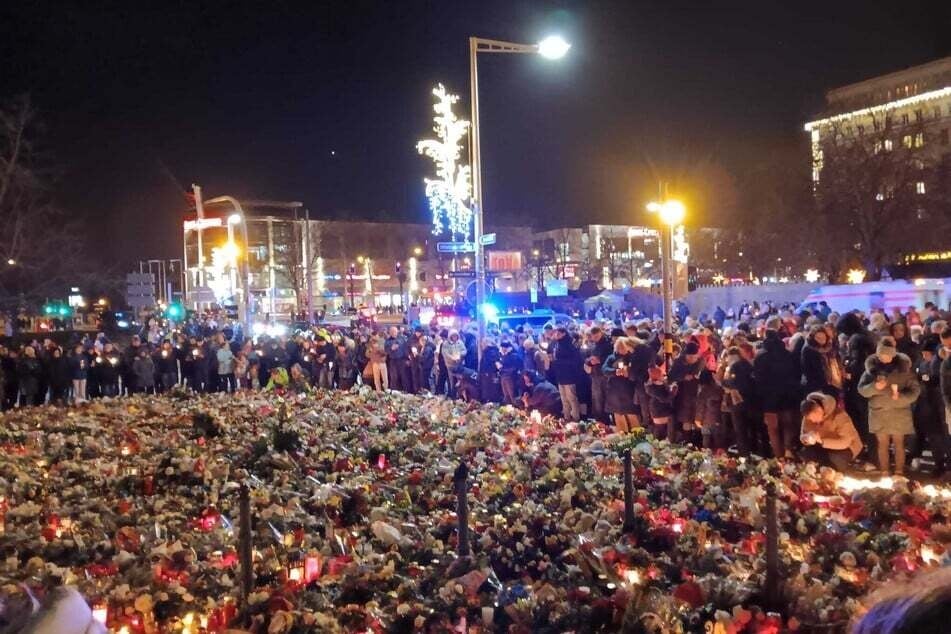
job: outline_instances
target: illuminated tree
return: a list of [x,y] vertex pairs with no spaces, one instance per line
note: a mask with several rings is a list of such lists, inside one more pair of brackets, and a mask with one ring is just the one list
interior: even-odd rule
[[471,171],[469,165],[460,165],[461,142],[469,129],[469,122],[457,118],[452,108],[459,96],[450,94],[440,83],[433,91],[436,101],[434,105],[434,131],[437,138],[420,141],[417,145],[417,150],[434,161],[436,169],[436,179],[425,178],[426,193],[433,216],[433,233],[438,236],[448,229],[454,240],[458,238],[468,242],[471,233],[472,211],[467,204],[471,198]]

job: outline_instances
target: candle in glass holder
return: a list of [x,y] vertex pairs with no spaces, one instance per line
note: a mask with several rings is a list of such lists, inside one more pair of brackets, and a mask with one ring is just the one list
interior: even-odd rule
[[303,561],[298,560],[288,564],[288,570],[287,575],[288,581],[295,585],[304,583],[305,575],[305,566]]
[[94,619],[104,625],[107,623],[109,611],[108,606],[105,602],[96,602],[92,608],[92,615]]
[[304,564],[304,577],[305,583],[311,583],[317,580],[320,576],[322,562],[319,554],[315,552],[311,552],[305,559]]

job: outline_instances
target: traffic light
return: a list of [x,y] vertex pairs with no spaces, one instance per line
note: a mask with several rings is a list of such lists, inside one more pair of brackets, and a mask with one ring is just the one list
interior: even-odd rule
[[165,313],[167,318],[171,320],[179,320],[183,317],[185,313],[184,309],[182,305],[177,303],[172,303],[167,306]]
[[53,315],[56,311],[56,307],[51,304],[45,304],[43,310],[45,315]]

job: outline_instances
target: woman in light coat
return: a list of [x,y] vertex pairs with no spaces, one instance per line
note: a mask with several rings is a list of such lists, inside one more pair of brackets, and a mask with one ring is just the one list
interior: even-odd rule
[[920,386],[910,358],[898,352],[894,338],[884,336],[878,344],[875,355],[869,356],[865,363],[865,370],[858,384],[858,393],[869,400],[869,431],[876,435],[879,467],[884,474],[889,472],[889,446],[894,444],[896,475],[903,475],[905,462],[904,437],[914,433],[913,408],[920,393]]

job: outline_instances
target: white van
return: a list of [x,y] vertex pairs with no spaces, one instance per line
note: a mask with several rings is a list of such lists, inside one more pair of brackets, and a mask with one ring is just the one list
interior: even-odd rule
[[911,306],[921,310],[927,302],[933,302],[941,308],[947,308],[951,289],[951,279],[915,279],[839,285],[830,285],[822,286],[811,291],[800,305],[800,309],[816,310],[820,301],[825,301],[832,310],[839,313],[859,310],[867,314],[873,310],[882,310],[890,314],[893,308],[897,308],[904,312]]

